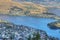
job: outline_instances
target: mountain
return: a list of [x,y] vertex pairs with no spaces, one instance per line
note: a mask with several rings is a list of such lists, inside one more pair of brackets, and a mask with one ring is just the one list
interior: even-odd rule
[[28,14],[26,13],[33,14],[40,14],[44,12],[46,12],[47,9],[41,5],[35,4],[31,2],[24,2],[20,3],[12,0],[0,0],[0,14],[3,14],[1,13],[6,14],[15,14],[13,15],[18,14],[19,15],[24,14]]
[[15,0],[13,1],[20,2],[32,2],[38,4],[40,4],[41,6],[41,4],[45,6],[46,7],[53,7],[60,8],[60,0]]
[[12,0],[15,1],[22,1],[33,2],[33,1],[38,2],[38,1],[41,2],[50,2],[55,1],[56,2],[60,2],[60,0]]

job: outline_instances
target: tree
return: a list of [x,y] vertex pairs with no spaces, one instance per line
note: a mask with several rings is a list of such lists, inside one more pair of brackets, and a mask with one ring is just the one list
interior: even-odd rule
[[28,40],[41,40],[39,32],[35,33],[33,35],[33,37],[30,36],[30,34]]
[[13,40],[15,36],[12,34],[11,33],[10,38],[12,40]]
[[30,34],[29,37],[26,39],[31,40],[32,39]]
[[29,15],[30,13],[30,11],[26,11],[25,14],[25,15]]
[[40,40],[40,35],[38,31],[35,38],[37,39],[35,40]]

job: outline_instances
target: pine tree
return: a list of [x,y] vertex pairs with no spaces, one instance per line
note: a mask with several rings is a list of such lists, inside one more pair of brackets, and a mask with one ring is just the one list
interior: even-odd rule
[[38,31],[35,38],[37,39],[35,40],[40,40],[40,35]]
[[32,38],[30,35],[29,36],[28,40],[41,40],[40,37],[40,36],[39,32],[35,33],[34,33]]
[[32,39],[30,34],[29,37],[26,39],[31,40]]

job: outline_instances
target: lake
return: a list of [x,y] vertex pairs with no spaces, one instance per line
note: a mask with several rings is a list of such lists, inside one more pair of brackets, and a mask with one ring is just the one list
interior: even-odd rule
[[8,21],[18,25],[23,25],[34,28],[38,29],[43,30],[50,36],[60,38],[60,32],[59,34],[60,30],[60,29],[56,30],[53,30],[48,27],[47,24],[52,22],[56,21],[56,20],[49,18],[41,18],[35,17],[23,16],[12,16],[2,15],[4,16],[0,15],[0,19]]

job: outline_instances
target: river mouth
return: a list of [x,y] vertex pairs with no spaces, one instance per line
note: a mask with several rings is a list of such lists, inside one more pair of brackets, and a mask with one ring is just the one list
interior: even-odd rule
[[28,16],[11,16],[3,15],[5,16],[1,15],[0,18],[1,20],[5,20],[6,21],[11,22],[18,25],[23,25],[37,29],[43,30],[50,36],[60,38],[60,32],[59,34],[60,29],[58,30],[53,30],[48,27],[47,24],[52,22],[57,21],[55,19],[47,18],[40,18]]

